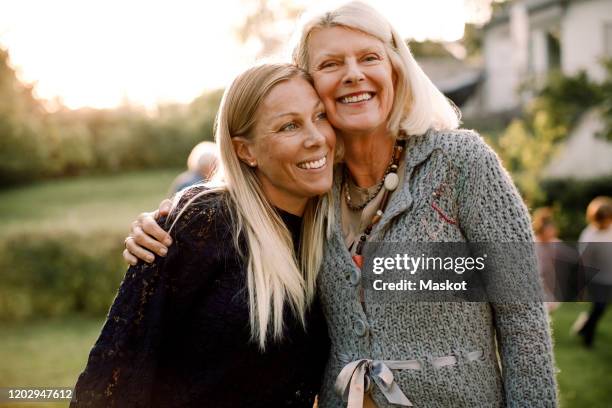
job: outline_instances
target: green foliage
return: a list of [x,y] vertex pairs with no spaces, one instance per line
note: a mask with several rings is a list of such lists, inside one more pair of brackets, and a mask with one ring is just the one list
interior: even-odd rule
[[99,316],[103,316],[111,302],[126,268],[122,260],[123,239],[132,220],[143,210],[154,209],[166,194],[169,184],[179,170],[138,172],[116,176],[96,176],[45,182],[0,192],[0,292],[0,321],[27,320],[38,317],[58,316],[76,312]]
[[461,41],[465,48],[467,56],[473,57],[480,56],[482,48],[484,32],[481,28],[473,24],[465,24],[463,37]]
[[8,52],[0,48],[0,185],[12,182],[31,180],[39,176],[43,170],[46,157],[46,153],[40,133],[42,125],[40,118],[42,108],[32,95],[32,89],[19,82],[14,71],[8,63]]
[[[543,170],[582,114],[591,108],[602,105],[608,96],[605,87],[610,85],[596,83],[590,80],[584,71],[572,76],[565,76],[558,72],[550,74],[544,86],[537,91],[537,95],[525,109],[523,118],[514,120],[495,142],[495,147],[507,167],[513,175],[518,186],[528,202],[533,205],[546,201],[546,194],[541,187]],[[610,74],[606,83],[612,81],[612,70]]]
[[603,64],[607,74],[605,79],[601,86],[601,97],[602,95],[601,108],[602,116],[604,123],[604,128],[603,135],[607,140],[612,141],[612,59],[603,60]]
[[556,137],[562,137],[577,120],[584,111],[601,103],[603,99],[603,91],[600,84],[595,83],[589,79],[585,71],[581,71],[573,76],[565,76],[559,72],[555,72],[550,74],[545,86],[540,91],[538,96],[528,110],[529,115],[535,118],[540,112],[546,112],[548,123],[544,124],[556,132]]
[[453,57],[451,53],[445,48],[444,44],[435,41],[427,40],[425,41],[412,41],[408,42],[411,51],[415,58],[430,57],[447,57],[445,58]]
[[[34,317],[46,317],[63,315],[72,312],[79,312],[94,315],[103,315],[108,309],[109,304],[116,292],[122,273],[126,269],[121,258],[122,244],[122,236],[115,234],[98,234],[94,237],[82,237],[77,234],[64,232],[47,235],[35,233],[12,236],[10,241],[6,240],[0,241],[0,268],[3,272],[3,278],[0,287],[0,321],[22,320]],[[95,240],[94,246],[91,239]]]
[[194,146],[203,140],[213,140],[213,123],[221,97],[221,91],[214,91],[203,95],[189,105],[163,105],[153,114],[127,106],[111,110],[99,110],[89,109],[71,110],[63,109],[56,112],[47,112],[32,93],[32,88],[21,83],[10,66],[8,52],[0,48],[0,188],[41,179],[76,175],[91,172],[113,172],[129,169],[184,167],[189,153]]

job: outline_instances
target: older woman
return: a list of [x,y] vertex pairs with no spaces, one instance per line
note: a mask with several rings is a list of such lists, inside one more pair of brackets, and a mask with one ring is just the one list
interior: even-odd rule
[[[308,20],[303,28],[293,55],[296,63],[311,73],[317,91],[326,108],[330,121],[344,145],[344,163],[336,169],[333,193],[337,222],[326,244],[318,286],[331,337],[332,347],[319,400],[320,407],[338,407],[347,399],[349,407],[371,406],[468,407],[546,407],[557,406],[552,351],[547,315],[541,302],[444,303],[436,302],[413,303],[365,298],[361,273],[363,244],[371,240],[397,242],[533,242],[527,209],[496,155],[475,132],[457,130],[458,118],[454,108],[423,73],[400,36],[381,15],[363,3],[353,2]],[[154,251],[163,246],[146,235],[164,239],[163,233],[154,226],[152,215],[144,214],[133,228],[134,239],[128,241],[126,259],[150,255],[140,244]],[[509,272],[526,277],[535,288],[538,284],[534,258],[530,256],[517,260]]]
[[87,366],[76,384],[74,407],[175,407],[198,406],[223,407],[312,407],[320,384],[329,344],[324,318],[315,295],[315,282],[322,258],[323,233],[327,216],[322,196],[331,188],[335,138],[322,104],[304,72],[290,64],[267,65],[251,68],[238,77],[225,93],[216,125],[217,140],[225,173],[225,183],[211,190],[200,186],[184,190],[166,225],[175,242],[165,258],[157,258],[153,264],[138,264],[128,270],[99,338],[90,354]]

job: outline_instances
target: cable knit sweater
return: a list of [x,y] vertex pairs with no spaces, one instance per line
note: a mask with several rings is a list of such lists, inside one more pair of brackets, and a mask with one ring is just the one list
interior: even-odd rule
[[[342,230],[338,224],[325,248],[324,262],[319,278],[319,290],[330,333],[332,347],[319,399],[320,408],[346,406],[333,387],[340,370],[349,362],[360,359],[383,360],[418,360],[419,369],[393,370],[394,380],[415,407],[553,407],[557,405],[552,349],[547,312],[541,303],[398,302],[366,300],[365,312],[360,303],[358,289],[360,272],[354,265],[343,241]],[[404,182],[392,196],[382,219],[376,226],[371,236],[375,241],[419,242],[533,242],[528,213],[518,193],[494,152],[473,131],[432,131],[420,136],[411,136],[407,144]],[[534,256],[517,259],[511,272],[533,275],[533,284],[538,285]],[[342,171],[336,171],[334,190],[336,220],[340,220],[339,196]],[[372,397],[379,407],[392,407],[377,386],[372,386]]]

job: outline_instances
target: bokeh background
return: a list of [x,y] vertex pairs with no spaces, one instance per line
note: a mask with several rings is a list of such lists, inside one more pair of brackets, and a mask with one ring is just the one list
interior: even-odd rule
[[[329,1],[247,0],[201,1],[56,1],[10,0],[0,3],[0,387],[74,386],[126,268],[120,255],[130,222],[142,211],[153,209],[167,195],[172,180],[185,169],[186,156],[197,142],[212,139],[212,126],[223,87],[238,73],[260,58],[286,56],[288,40],[304,8],[331,6]],[[561,239],[574,241],[585,226],[584,211],[591,198],[612,192],[612,0],[409,0],[370,2],[390,19],[408,42],[418,61],[440,89],[462,109],[464,126],[478,130],[501,157],[531,210],[545,205],[552,207]],[[612,312],[603,317],[594,349],[586,349],[569,333],[572,323],[588,304],[567,302],[551,314],[562,407],[612,407]]]

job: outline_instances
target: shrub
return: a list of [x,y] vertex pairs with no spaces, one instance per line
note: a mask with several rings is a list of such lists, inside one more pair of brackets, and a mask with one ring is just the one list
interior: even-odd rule
[[4,239],[0,243],[0,269],[4,278],[0,281],[0,321],[22,320],[34,317],[44,317],[57,316],[75,312],[91,315],[102,316],[106,313],[126,268],[121,256],[122,244],[122,237],[114,234],[102,233],[85,237],[73,232],[64,232],[57,234],[17,234]]

